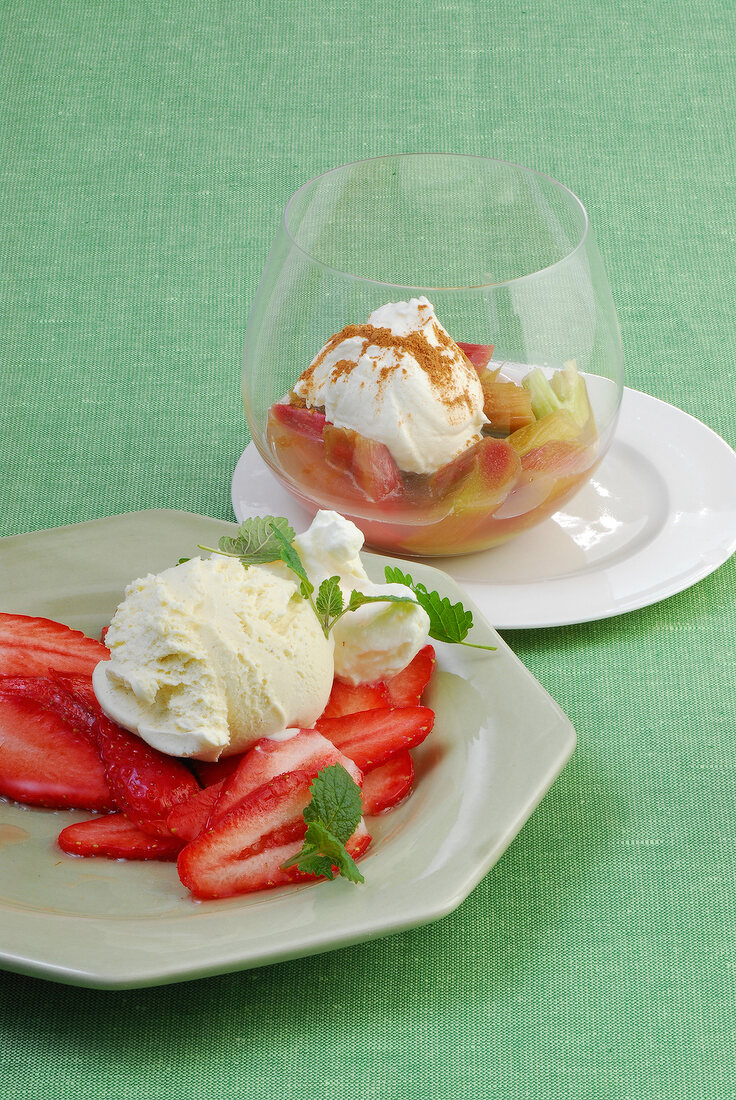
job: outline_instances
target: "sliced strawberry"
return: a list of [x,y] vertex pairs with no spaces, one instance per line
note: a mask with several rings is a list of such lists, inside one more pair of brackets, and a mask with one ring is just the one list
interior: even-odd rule
[[[267,889],[297,881],[314,881],[315,877],[293,868],[284,871],[281,865],[299,851],[306,828],[302,812],[310,800],[309,786],[313,776],[304,771],[297,770],[278,775],[253,791],[230,813],[202,832],[181,851],[177,863],[181,882],[199,898],[218,898]],[[371,840],[363,822],[346,846],[354,858],[363,852]]]
[[387,685],[379,681],[355,685],[351,685],[336,679],[334,682],[330,697],[323,713],[322,717],[338,717],[342,715],[391,705]]
[[52,669],[69,676],[90,676],[98,661],[109,659],[109,652],[103,644],[69,627],[49,619],[4,613],[0,613],[0,675],[47,675]]
[[491,359],[494,349],[494,345],[486,345],[462,342],[457,342],[457,345],[470,361],[478,370],[486,368]]
[[362,774],[353,761],[342,754],[331,741],[313,729],[300,729],[298,734],[285,740],[261,739],[244,755],[237,769],[224,783],[221,794],[214,807],[208,824],[212,825],[239,805],[250,793],[276,776],[297,769],[313,778],[323,768],[335,763],[341,763],[360,786]]
[[6,685],[6,690],[42,703],[79,734],[85,734],[91,741],[101,759],[108,787],[115,805],[145,832],[155,835],[168,835],[166,820],[174,805],[189,798],[200,789],[196,779],[182,762],[151,747],[135,735],[112,722],[103,714],[96,701],[90,697],[83,683],[81,692],[76,689],[76,681],[63,678],[18,677],[0,681]]
[[321,439],[326,422],[325,414],[315,410],[282,403],[273,405],[270,411],[275,419],[290,430],[299,434]]
[[49,676],[0,676],[0,692],[18,697],[32,700],[57,713],[59,717],[79,731],[91,736],[91,729],[95,714],[101,713],[89,678],[64,678],[54,675]]
[[112,859],[175,861],[184,841],[174,837],[154,837],[143,832],[122,814],[113,813],[67,826],[59,835],[58,843],[62,850],[68,853],[88,857],[101,857]]
[[114,809],[114,800],[106,782],[104,769],[95,746],[85,734],[76,730],[56,713],[34,699],[0,692],[0,795],[31,805],[64,809],[71,808],[102,811]]
[[238,766],[244,754],[239,753],[222,758],[217,761],[207,761],[191,760],[190,765],[200,784],[204,787],[219,783],[230,775]]
[[95,719],[91,730],[104,765],[107,781],[119,809],[144,832],[153,835],[169,835],[167,820],[169,813],[177,803],[187,801],[200,789],[195,777],[181,761],[166,755],[151,747],[139,738],[100,714]]
[[405,749],[396,753],[384,764],[367,772],[364,777],[362,791],[364,815],[376,815],[384,813],[393,808],[406,798],[411,791],[414,779],[414,764],[409,750]]
[[167,817],[167,826],[170,832],[185,842],[192,840],[203,830],[207,823],[224,786],[225,780],[223,779],[207,786],[200,790],[185,802],[181,802],[174,806]]
[[417,745],[422,742],[431,730],[434,722],[434,712],[427,707],[382,708],[334,718],[320,718],[315,727],[359,767],[364,773],[383,764],[399,751]]
[[436,663],[435,651],[432,645],[426,645],[415,656],[407,667],[387,681],[386,686],[391,705],[398,707],[419,706],[423,692],[429,683]]

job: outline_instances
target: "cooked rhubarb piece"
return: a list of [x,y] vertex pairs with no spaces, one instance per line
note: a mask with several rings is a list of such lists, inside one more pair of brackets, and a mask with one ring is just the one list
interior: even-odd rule
[[494,345],[486,345],[461,342],[457,342],[457,345],[479,372],[481,368],[487,368],[493,353]]
[[556,478],[567,478],[579,476],[593,464],[596,451],[595,447],[583,445],[574,441],[551,440],[525,453],[522,459],[522,466],[524,470],[545,471],[554,474]]
[[351,474],[356,484],[370,501],[378,501],[401,494],[404,489],[400,470],[385,444],[369,439],[357,432],[327,424],[324,429],[323,435],[327,460],[330,464]]
[[569,413],[562,409],[558,409],[543,416],[525,427],[519,429],[508,437],[508,442],[521,458],[528,453],[552,441],[573,441],[578,439],[580,435],[580,429]]
[[592,419],[592,412],[584,379],[579,373],[575,360],[569,360],[564,365],[564,369],[555,371],[549,380],[540,367],[531,371],[523,380],[523,385],[530,392],[534,413],[539,419],[557,411],[565,411],[571,418],[580,430],[587,426]]
[[364,814],[373,816],[384,813],[396,806],[410,794],[414,779],[414,768],[410,751],[406,749],[398,752],[382,765],[367,772],[364,777],[362,790]]
[[490,431],[507,436],[514,431],[531,423],[535,418],[532,408],[531,392],[511,381],[500,381],[490,376],[481,380],[484,396],[484,413],[488,419]]
[[270,411],[274,419],[287,427],[291,431],[318,439],[321,438],[326,421],[324,413],[312,409],[282,403],[273,405]]
[[267,437],[278,467],[294,484],[293,492],[303,485],[308,499],[324,500],[328,506],[346,513],[365,497],[358,488],[350,471],[327,461],[322,429],[317,434],[312,430],[305,430],[311,426],[316,428],[316,423],[308,419],[306,429],[297,419],[298,413],[305,413],[307,417],[321,416],[308,410],[295,409],[296,416],[281,411],[291,406],[275,405],[269,410],[267,426]]
[[452,512],[488,513],[500,504],[511,489],[520,470],[519,456],[506,440],[485,437],[437,472],[432,479],[432,496],[439,501],[444,501],[450,493],[452,495]]
[[63,829],[58,838],[59,848],[68,853],[88,857],[101,857],[112,859],[175,861],[184,841],[173,836],[153,836],[145,833],[122,814],[114,813],[72,824]]

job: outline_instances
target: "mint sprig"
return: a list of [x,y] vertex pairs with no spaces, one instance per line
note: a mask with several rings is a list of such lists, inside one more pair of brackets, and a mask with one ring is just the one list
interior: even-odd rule
[[300,593],[311,605],[326,637],[343,615],[369,603],[418,603],[427,613],[430,620],[429,636],[435,640],[493,651],[496,647],[464,641],[474,623],[472,613],[459,602],[455,604],[435,591],[431,591],[396,567],[386,566],[385,576],[388,583],[398,583],[410,589],[414,596],[400,596],[395,594],[369,595],[353,590],[346,605],[340,586],[340,578],[335,576],[322,580],[315,600],[315,586],[310,580],[294,544],[295,533],[285,517],[250,517],[240,525],[237,536],[222,536],[216,549],[201,545],[199,549],[239,559],[244,566],[282,561],[299,579]]
[[496,650],[495,646],[485,645],[464,641],[473,625],[473,616],[471,611],[465,608],[461,602],[454,604],[446,597],[441,597],[437,591],[430,591],[420,582],[414,582],[411,576],[397,567],[385,566],[385,578],[388,583],[396,583],[409,587],[416,597],[416,601],[426,612],[430,621],[429,636],[435,640],[453,644],[460,644],[484,650]]
[[302,849],[283,864],[283,870],[296,865],[300,871],[333,879],[336,872],[354,883],[363,883],[364,879],[355,862],[345,846],[360,822],[362,815],[362,799],[360,788],[342,765],[334,764],[321,769],[310,785],[311,800],[302,813],[307,826]]
[[217,549],[199,545],[199,549],[226,556],[238,558],[246,566],[254,564],[266,564],[280,559],[284,540],[290,546],[296,534],[285,517],[265,516],[249,518],[240,525],[237,536],[224,536],[220,538]]

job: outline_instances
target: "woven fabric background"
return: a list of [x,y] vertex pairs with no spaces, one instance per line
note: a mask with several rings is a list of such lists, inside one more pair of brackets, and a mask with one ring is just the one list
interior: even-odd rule
[[[732,0],[308,0],[2,0],[2,299],[0,534],[13,534],[146,507],[177,507],[231,520],[229,479],[248,438],[240,398],[240,354],[247,315],[285,200],[302,182],[336,164],[382,153],[437,150],[497,156],[548,172],[575,190],[591,212],[621,320],[629,385],[678,405],[736,443],[734,373],[736,202],[736,10]],[[697,586],[652,608],[586,626],[505,635],[513,648],[569,715],[580,736],[573,759],[503,859],[453,916],[406,934],[276,967],[158,989],[113,993],[66,988],[10,974],[0,975],[0,1097],[60,1100],[207,1098],[413,1098],[732,1100],[736,1093],[736,749],[734,561]]]

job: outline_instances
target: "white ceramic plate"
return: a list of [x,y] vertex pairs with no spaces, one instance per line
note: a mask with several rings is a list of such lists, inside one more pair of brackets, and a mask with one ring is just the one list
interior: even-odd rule
[[[653,604],[694,584],[723,564],[736,549],[736,454],[719,435],[683,411],[638,391],[625,389],[615,439],[595,475],[565,507],[537,527],[493,550],[454,558],[424,559],[425,563],[442,569],[461,585],[496,629],[547,627],[602,619]],[[237,520],[260,514],[286,515],[298,531],[308,526],[311,516],[285,489],[263,461],[252,443],[248,445],[235,470],[232,483],[232,503]]]
[[[357,888],[345,881],[295,886],[223,901],[195,902],[180,884],[174,865],[86,859],[64,855],[54,842],[62,827],[89,814],[31,809],[0,800],[0,967],[70,984],[112,989],[155,985],[253,967],[344,946],[437,919],[456,908],[501,855],[558,774],[574,747],[575,734],[566,716],[478,614],[473,634],[476,641],[499,646],[493,653],[456,646],[438,646],[438,666],[428,702],[436,711],[436,728],[415,754],[417,785],[410,799],[390,814],[369,820],[375,844],[361,862],[366,885]],[[152,510],[0,540],[0,607],[2,611],[51,617],[96,636],[113,612],[128,581],[148,571],[159,571],[234,529],[232,525],[182,512]],[[427,584],[457,600],[463,597],[452,580],[424,565],[415,572]],[[384,559],[372,558],[366,565],[381,580]]]

